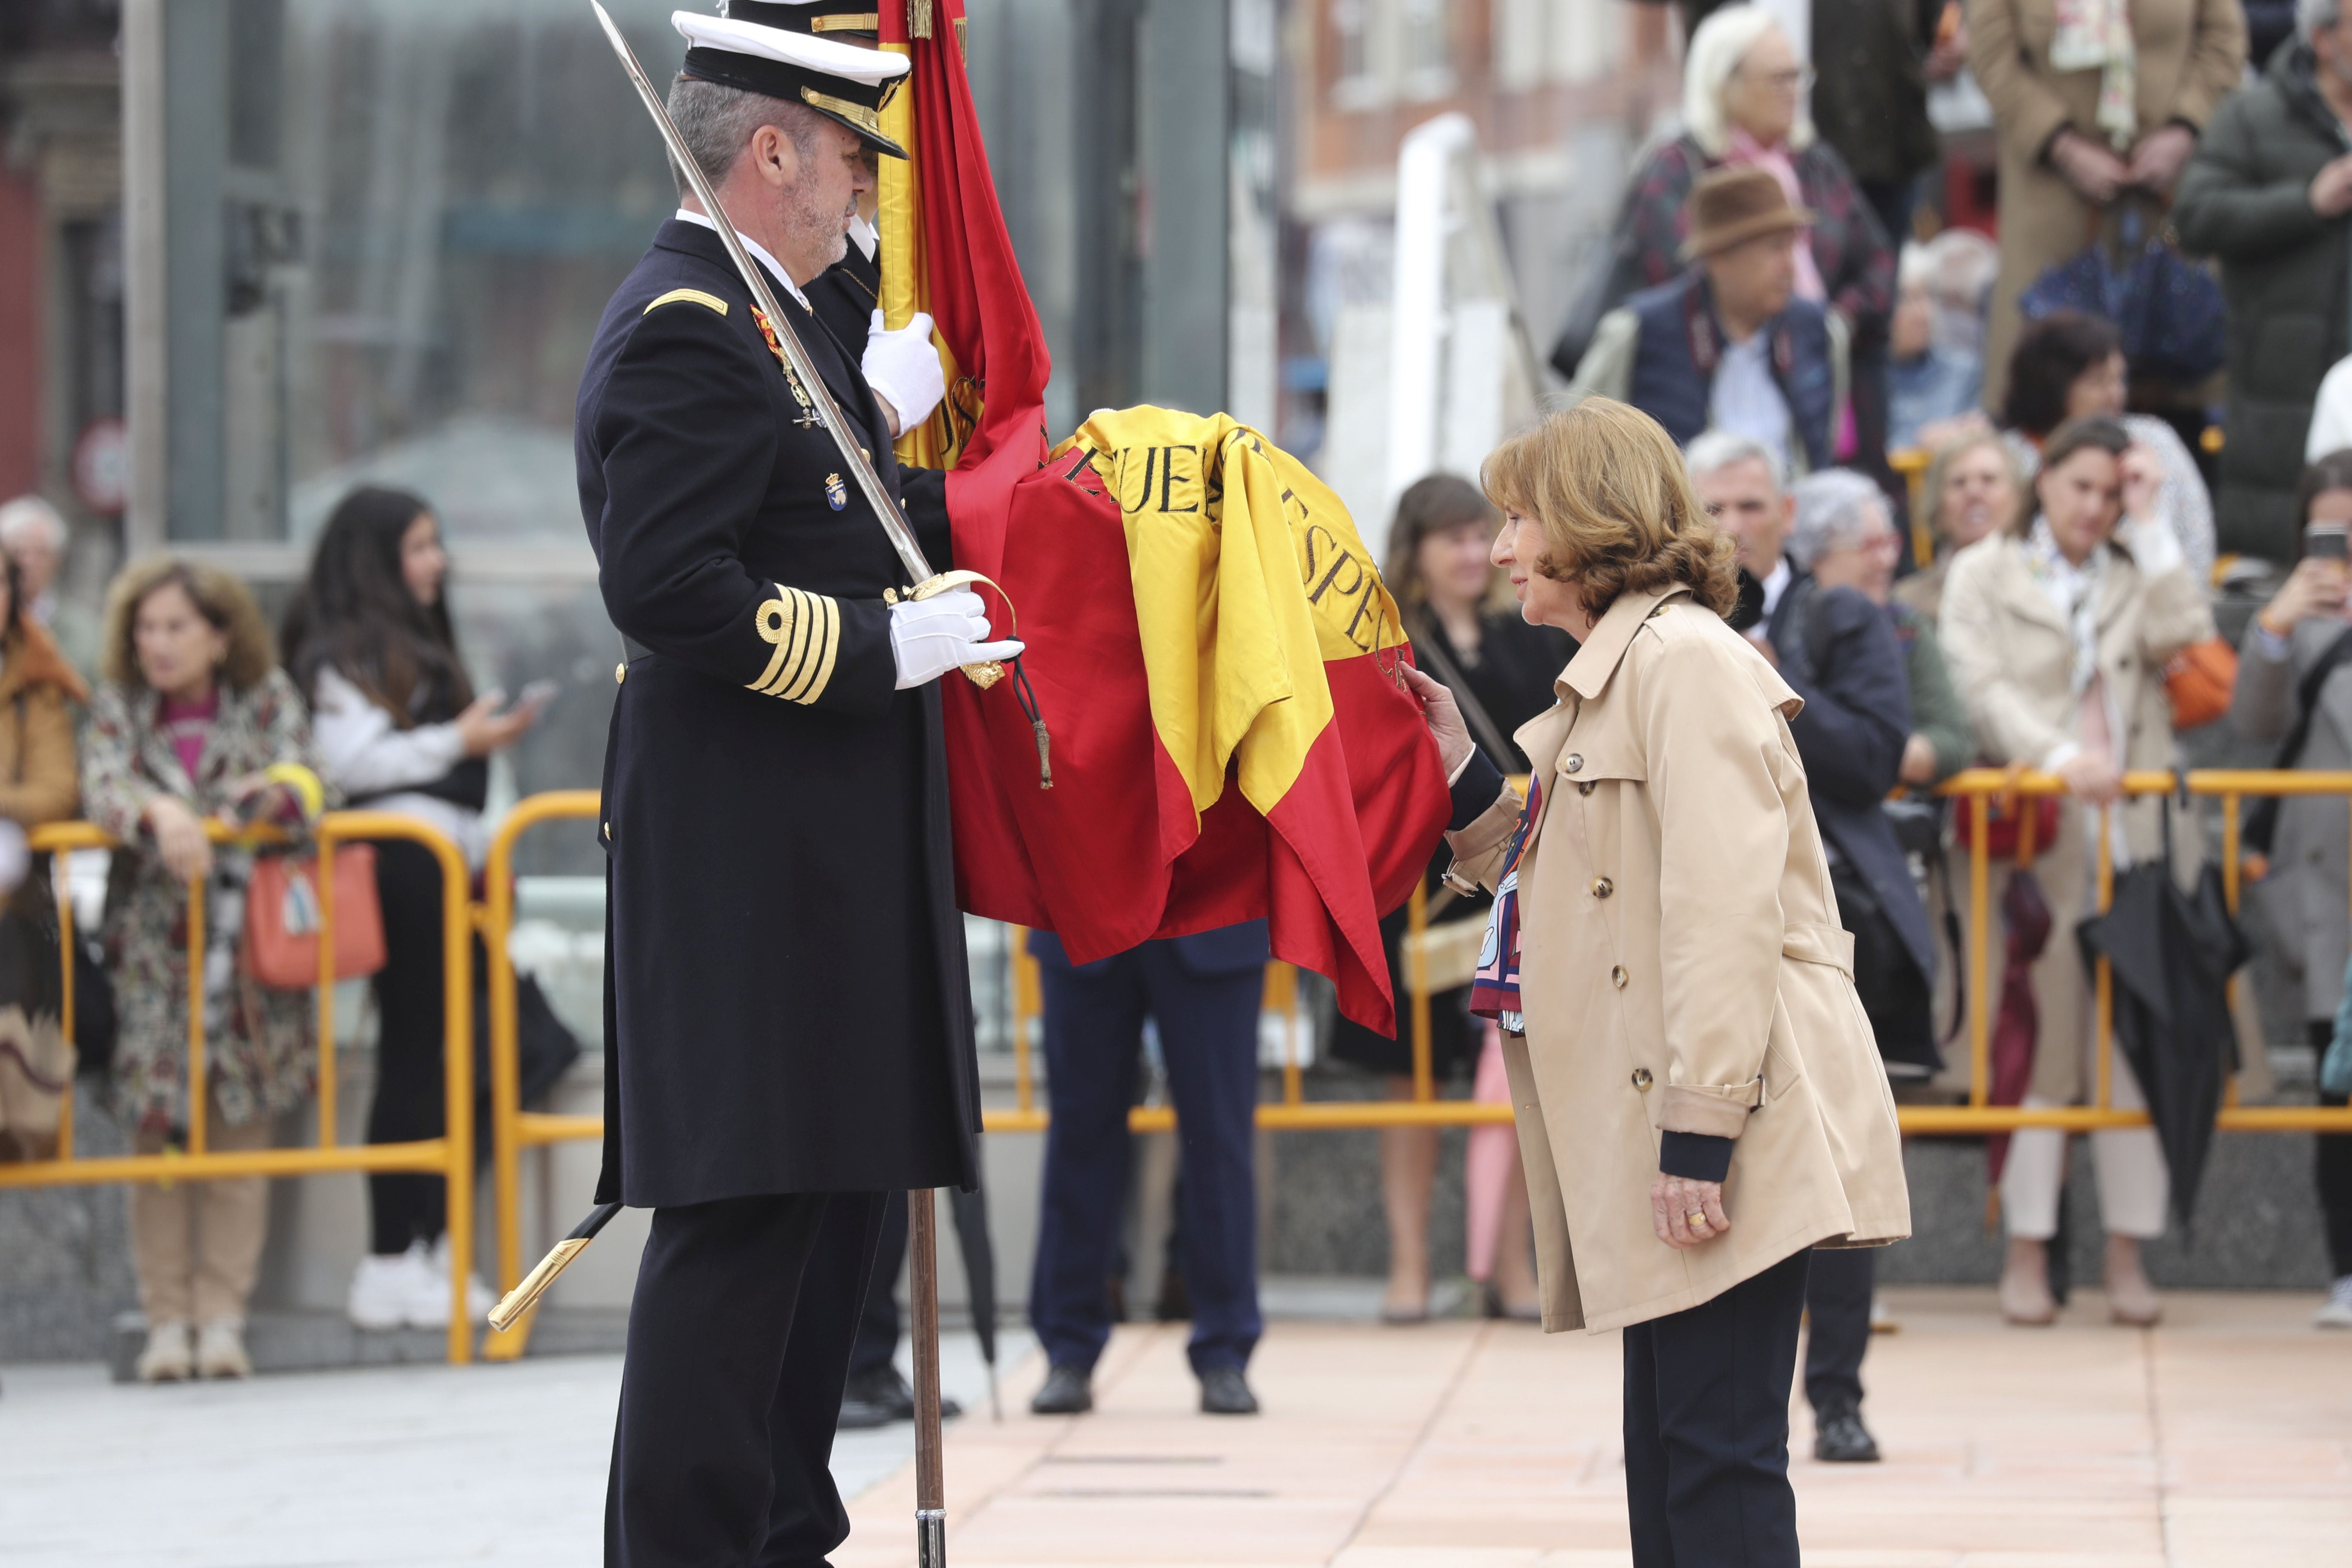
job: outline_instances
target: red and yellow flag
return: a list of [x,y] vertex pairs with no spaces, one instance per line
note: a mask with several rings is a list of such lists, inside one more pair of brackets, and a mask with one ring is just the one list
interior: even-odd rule
[[1411,658],[1396,610],[1341,504],[1303,465],[1235,421],[1147,407],[1097,416],[1048,457],[1041,406],[1050,365],[991,184],[961,56],[961,0],[917,0],[882,8],[883,47],[906,49],[913,69],[885,113],[885,128],[913,153],[903,169],[884,159],[881,220],[886,319],[898,325],[917,309],[932,311],[950,388],[941,412],[900,444],[907,461],[947,466],[956,564],[1001,583],[1017,607],[1027,669],[1052,734],[1053,790],[1038,790],[1034,735],[1007,683],[983,694],[961,680],[945,682],[959,892],[969,911],[1057,932],[1073,961],[1088,962],[1144,942],[1265,917],[1276,956],[1333,977],[1342,1012],[1371,1027],[1392,1030],[1395,1013],[1377,920],[1407,898],[1444,826],[1449,803],[1438,755],[1397,668]]

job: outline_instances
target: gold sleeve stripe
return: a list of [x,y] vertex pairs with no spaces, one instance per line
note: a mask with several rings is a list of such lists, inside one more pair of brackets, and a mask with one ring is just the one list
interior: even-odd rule
[[822,16],[811,18],[810,26],[813,33],[820,35],[839,31],[878,31],[879,16],[876,13]]
[[761,605],[754,620],[758,634],[774,649],[760,679],[749,684],[751,689],[804,704],[815,701],[828,686],[837,655],[840,626],[837,603],[831,598],[776,584],[777,596]]
[[839,627],[837,602],[827,596],[814,596],[817,625],[812,627],[811,647],[814,655],[805,667],[805,678],[796,689],[784,690],[786,700],[805,703],[814,701],[829,684],[837,654]]
[[729,313],[729,302],[705,291],[689,289],[677,289],[657,297],[646,306],[643,314],[648,314],[654,310],[667,304],[684,301],[701,304],[723,317]]

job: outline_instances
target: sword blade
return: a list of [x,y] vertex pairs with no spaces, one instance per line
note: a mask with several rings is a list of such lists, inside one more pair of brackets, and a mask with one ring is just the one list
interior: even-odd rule
[[919,585],[935,576],[899,507],[887,490],[801,341],[790,319],[781,310],[763,272],[746,249],[708,178],[687,150],[663,100],[604,5],[593,0],[591,5],[610,44],[659,132],[675,164],[683,171],[696,197],[712,221],[732,263],[775,331],[792,368],[806,391],[903,564]]

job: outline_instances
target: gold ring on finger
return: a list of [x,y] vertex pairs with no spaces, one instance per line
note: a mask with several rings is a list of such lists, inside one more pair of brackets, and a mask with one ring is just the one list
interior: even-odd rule
[[1693,1226],[1705,1226],[1709,1223],[1703,1211],[1689,1211],[1686,1215],[1686,1221]]

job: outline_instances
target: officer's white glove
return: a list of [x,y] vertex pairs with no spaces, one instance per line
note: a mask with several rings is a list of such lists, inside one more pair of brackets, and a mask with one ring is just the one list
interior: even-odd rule
[[940,359],[931,341],[934,321],[927,312],[917,312],[902,329],[885,331],[883,311],[875,310],[862,362],[863,373],[872,389],[886,400],[898,416],[898,428],[902,434],[925,421],[944,397],[946,388]]
[[958,587],[921,601],[900,603],[891,608],[890,637],[897,670],[897,689],[907,689],[934,680],[949,671],[966,665],[1011,658],[1022,653],[1024,644],[1014,640],[989,641],[989,623],[982,599],[970,588]]

